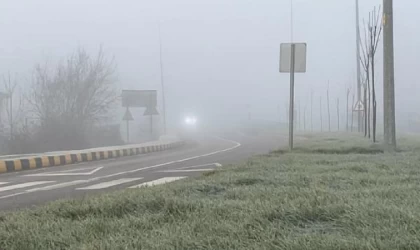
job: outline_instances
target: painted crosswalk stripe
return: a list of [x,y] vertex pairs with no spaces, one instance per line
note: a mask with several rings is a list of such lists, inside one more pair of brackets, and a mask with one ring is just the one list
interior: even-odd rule
[[9,182],[0,182],[0,185],[4,185],[8,183]]
[[130,187],[131,188],[137,188],[147,186],[151,186],[163,184],[170,182],[171,182],[186,178],[185,176],[181,177],[166,177],[151,181],[147,182],[137,185]]
[[86,187],[81,188],[77,188],[77,190],[92,190],[108,188],[114,186],[122,184],[139,180],[144,178],[123,178],[121,179],[114,180],[112,181],[104,182],[93,185]]
[[35,182],[30,182],[18,184],[13,185],[9,186],[5,186],[0,188],[0,192],[13,190],[15,189],[19,189],[23,188],[28,187],[39,185],[55,182],[53,181],[37,181]]

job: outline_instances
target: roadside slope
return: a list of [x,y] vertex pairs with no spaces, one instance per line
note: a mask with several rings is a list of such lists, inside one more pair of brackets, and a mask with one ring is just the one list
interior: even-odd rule
[[299,145],[295,154],[279,151],[263,156],[255,157],[241,164],[224,168],[194,179],[188,179],[170,184],[136,190],[121,191],[82,200],[59,201],[33,210],[4,214],[0,216],[0,249],[335,249],[420,249],[420,190],[419,186],[420,172],[418,165],[420,148],[411,140],[405,140],[402,152],[395,154],[382,154],[380,148],[354,136],[330,135],[310,137]]

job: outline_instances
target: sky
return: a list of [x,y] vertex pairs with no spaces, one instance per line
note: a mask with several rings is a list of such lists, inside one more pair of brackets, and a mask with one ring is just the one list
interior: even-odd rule
[[[163,70],[168,118],[174,120],[182,113],[191,112],[220,119],[243,119],[250,111],[255,119],[286,119],[286,110],[289,97],[289,74],[279,74],[280,43],[291,42],[291,6],[289,0],[153,0],[0,0],[0,75],[9,72],[18,74],[21,88],[28,88],[34,64],[50,61],[57,62],[64,59],[80,46],[94,54],[102,44],[108,56],[114,56],[118,65],[118,88],[123,89],[157,89],[160,93],[159,30],[160,25],[162,41]],[[302,109],[310,107],[310,92],[314,91],[314,112],[319,112],[319,98],[323,100],[322,110],[326,109],[326,89],[329,84],[332,107],[340,98],[341,108],[345,109],[346,91],[350,86],[353,92],[356,86],[356,67],[355,0],[293,0],[293,38],[295,42],[306,42],[308,47],[307,60],[307,72],[296,76],[296,103]],[[414,0],[394,0],[395,22],[395,63],[396,99],[398,114],[405,112],[417,112],[419,105],[419,84],[417,73],[420,64],[417,59],[420,55],[420,33],[416,32],[420,17],[416,12],[420,7],[420,1]],[[377,53],[377,80],[378,110],[382,108],[382,40]],[[360,0],[360,20],[367,19],[368,12],[381,4],[381,0]]]

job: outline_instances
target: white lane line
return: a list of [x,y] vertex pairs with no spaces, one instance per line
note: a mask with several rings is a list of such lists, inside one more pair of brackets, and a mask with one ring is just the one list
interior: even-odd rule
[[[88,179],[83,183],[88,183],[104,179],[122,175],[139,172],[144,170],[156,168],[169,165],[175,163],[184,162],[190,160],[204,157],[221,153],[230,151],[235,149],[241,146],[242,145],[238,142],[221,138],[218,139],[229,142],[235,144],[234,146],[227,148],[223,150],[216,151],[209,153],[192,157],[179,160],[175,161],[172,161],[147,167],[137,169],[128,171],[121,172],[104,176]],[[34,192],[39,190],[34,190],[36,191],[17,193],[11,196],[0,196],[0,200],[8,198],[14,196],[22,195],[28,193]],[[77,184],[73,184],[75,185],[79,184],[78,182]]]
[[8,184],[8,182],[0,182],[0,185]]
[[211,166],[221,167],[223,166],[219,163],[211,163],[209,164],[205,164],[192,166],[182,167],[177,169],[187,169],[198,168],[202,167]]
[[0,192],[13,190],[16,189],[20,189],[22,188],[34,186],[53,182],[55,181],[38,181],[34,182],[30,182],[24,183],[8,186],[7,186],[0,188]]
[[158,172],[172,173],[189,172],[199,172],[212,171],[215,169],[181,169],[179,170],[166,170],[160,171]]
[[151,181],[147,182],[137,185],[130,187],[131,188],[138,188],[142,187],[158,185],[167,183],[175,181],[186,178],[187,177],[184,176],[180,177],[166,177]]
[[29,192],[43,191],[47,191],[56,189],[61,188],[78,185],[79,184],[87,183],[87,180],[76,180],[74,181],[66,182],[52,185],[39,188],[37,188],[26,190],[26,192],[31,193]]
[[113,181],[104,182],[89,186],[88,187],[78,188],[75,190],[94,190],[107,188],[118,185],[130,182],[136,181],[141,179],[143,178],[121,178],[123,179],[111,180]]
[[[25,175],[25,177],[47,176],[84,176],[91,175],[95,173],[103,168],[103,166],[99,167],[91,168],[87,168],[72,170],[58,171],[45,173],[41,173],[35,174]],[[79,172],[75,173],[75,171],[83,170],[87,170],[85,169],[93,169],[92,171],[88,172]]]

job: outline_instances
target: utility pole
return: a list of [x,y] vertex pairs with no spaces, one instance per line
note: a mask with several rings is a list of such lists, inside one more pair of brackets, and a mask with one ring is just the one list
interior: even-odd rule
[[396,149],[396,133],[395,110],[395,97],[394,74],[394,57],[393,24],[393,0],[383,0],[383,30],[384,64],[384,143],[386,148],[391,151]]
[[164,76],[163,69],[162,50],[162,43],[161,34],[160,23],[159,26],[159,37],[160,55],[160,64],[161,82],[162,100],[162,104],[163,122],[163,126],[164,134],[168,133],[167,132],[166,115],[166,109],[165,96],[164,79],[163,74]]
[[[361,100],[361,77],[360,58],[360,38],[359,9],[359,0],[356,0],[356,48],[357,46],[356,52],[357,72],[357,102],[358,104]],[[362,124],[362,113],[358,111],[358,132],[361,132]]]

